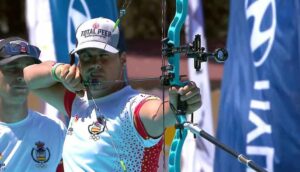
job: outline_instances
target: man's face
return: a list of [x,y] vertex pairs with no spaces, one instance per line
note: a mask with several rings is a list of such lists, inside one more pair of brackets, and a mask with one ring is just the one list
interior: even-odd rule
[[0,66],[0,97],[5,101],[13,103],[21,103],[25,101],[26,101],[29,90],[24,80],[23,75],[23,68],[34,63],[33,59],[27,58],[20,58],[2,66]]
[[90,87],[91,91],[98,89],[105,90],[109,90],[115,83],[114,81],[123,79],[122,78],[122,73],[123,65],[125,62],[125,60],[117,54],[113,54],[108,52],[97,49],[93,49],[92,48],[88,49],[85,49],[78,53],[79,55],[81,75],[83,80],[89,83],[91,83]]

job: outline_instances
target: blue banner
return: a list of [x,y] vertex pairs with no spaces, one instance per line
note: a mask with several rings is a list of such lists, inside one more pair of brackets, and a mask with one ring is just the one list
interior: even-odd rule
[[69,58],[68,54],[74,47],[76,43],[75,35],[76,29],[81,23],[91,18],[102,17],[110,18],[115,21],[118,17],[117,0],[50,0],[50,11],[52,20],[53,34],[54,42],[55,46],[55,50],[57,61],[67,63],[69,63]]
[[[229,32],[227,45],[228,45],[229,58],[226,62],[224,68],[217,135],[218,139],[254,161],[269,172],[300,172],[300,166],[297,162],[300,158],[300,77],[296,75],[300,72],[300,0],[231,0],[230,9],[230,15]],[[216,149],[214,169],[215,172],[238,172],[251,171],[231,156],[219,149]]]

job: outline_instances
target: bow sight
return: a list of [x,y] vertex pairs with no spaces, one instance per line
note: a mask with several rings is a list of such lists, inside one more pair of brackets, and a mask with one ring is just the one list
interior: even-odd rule
[[[164,38],[162,41],[163,45],[162,52],[163,57],[172,57],[176,54],[184,54],[189,58],[193,58],[194,60],[194,67],[198,73],[199,70],[200,71],[202,62],[207,62],[208,58],[214,58],[216,62],[222,63],[223,62],[228,58],[228,54],[227,50],[223,48],[219,48],[215,50],[216,51],[212,53],[210,52],[204,52],[205,48],[201,46],[201,37],[198,33],[197,35],[195,35],[194,41],[190,44],[183,45],[178,47],[175,47],[173,43],[168,39],[170,38]],[[169,86],[170,84],[170,80],[172,80],[173,79],[175,75],[173,71],[174,67],[175,66],[169,65],[162,66],[161,69],[163,73],[161,77],[161,83],[164,85]]]
[[186,54],[187,58],[193,58],[194,60],[194,67],[196,71],[200,71],[202,62],[206,62],[209,58],[214,58],[216,62],[220,63],[225,61],[228,57],[228,55],[227,50],[223,48],[219,48],[215,50],[216,51],[212,53],[208,52],[204,52],[205,48],[201,46],[201,36],[198,34],[196,34],[194,40],[192,44],[188,44],[178,47],[174,47],[174,44],[170,43],[169,38],[165,38],[162,40],[163,46],[162,51],[162,55],[168,57],[172,56],[177,53],[182,53]]

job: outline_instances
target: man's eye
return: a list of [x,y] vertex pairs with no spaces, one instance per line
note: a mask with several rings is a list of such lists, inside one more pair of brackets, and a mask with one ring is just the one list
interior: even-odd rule
[[101,59],[106,60],[108,60],[110,56],[107,54],[102,54],[100,55]]
[[108,54],[106,53],[101,53],[98,55],[103,56],[108,56]]
[[16,72],[18,69],[14,67],[13,67],[7,67],[9,68],[4,68],[5,73],[6,72],[11,72],[9,73]]
[[88,54],[84,54],[80,55],[80,60],[84,62],[85,62],[89,61],[90,57]]

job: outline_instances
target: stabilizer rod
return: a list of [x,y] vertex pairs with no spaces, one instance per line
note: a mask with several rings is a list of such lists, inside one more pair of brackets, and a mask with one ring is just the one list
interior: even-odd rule
[[249,159],[245,156],[235,151],[231,148],[227,146],[219,141],[214,137],[209,134],[200,128],[195,124],[189,123],[188,122],[183,124],[184,128],[188,129],[190,131],[197,136],[200,136],[207,140],[215,145],[228,153],[236,158],[240,163],[244,164],[249,167],[258,172],[268,172],[253,161]]

